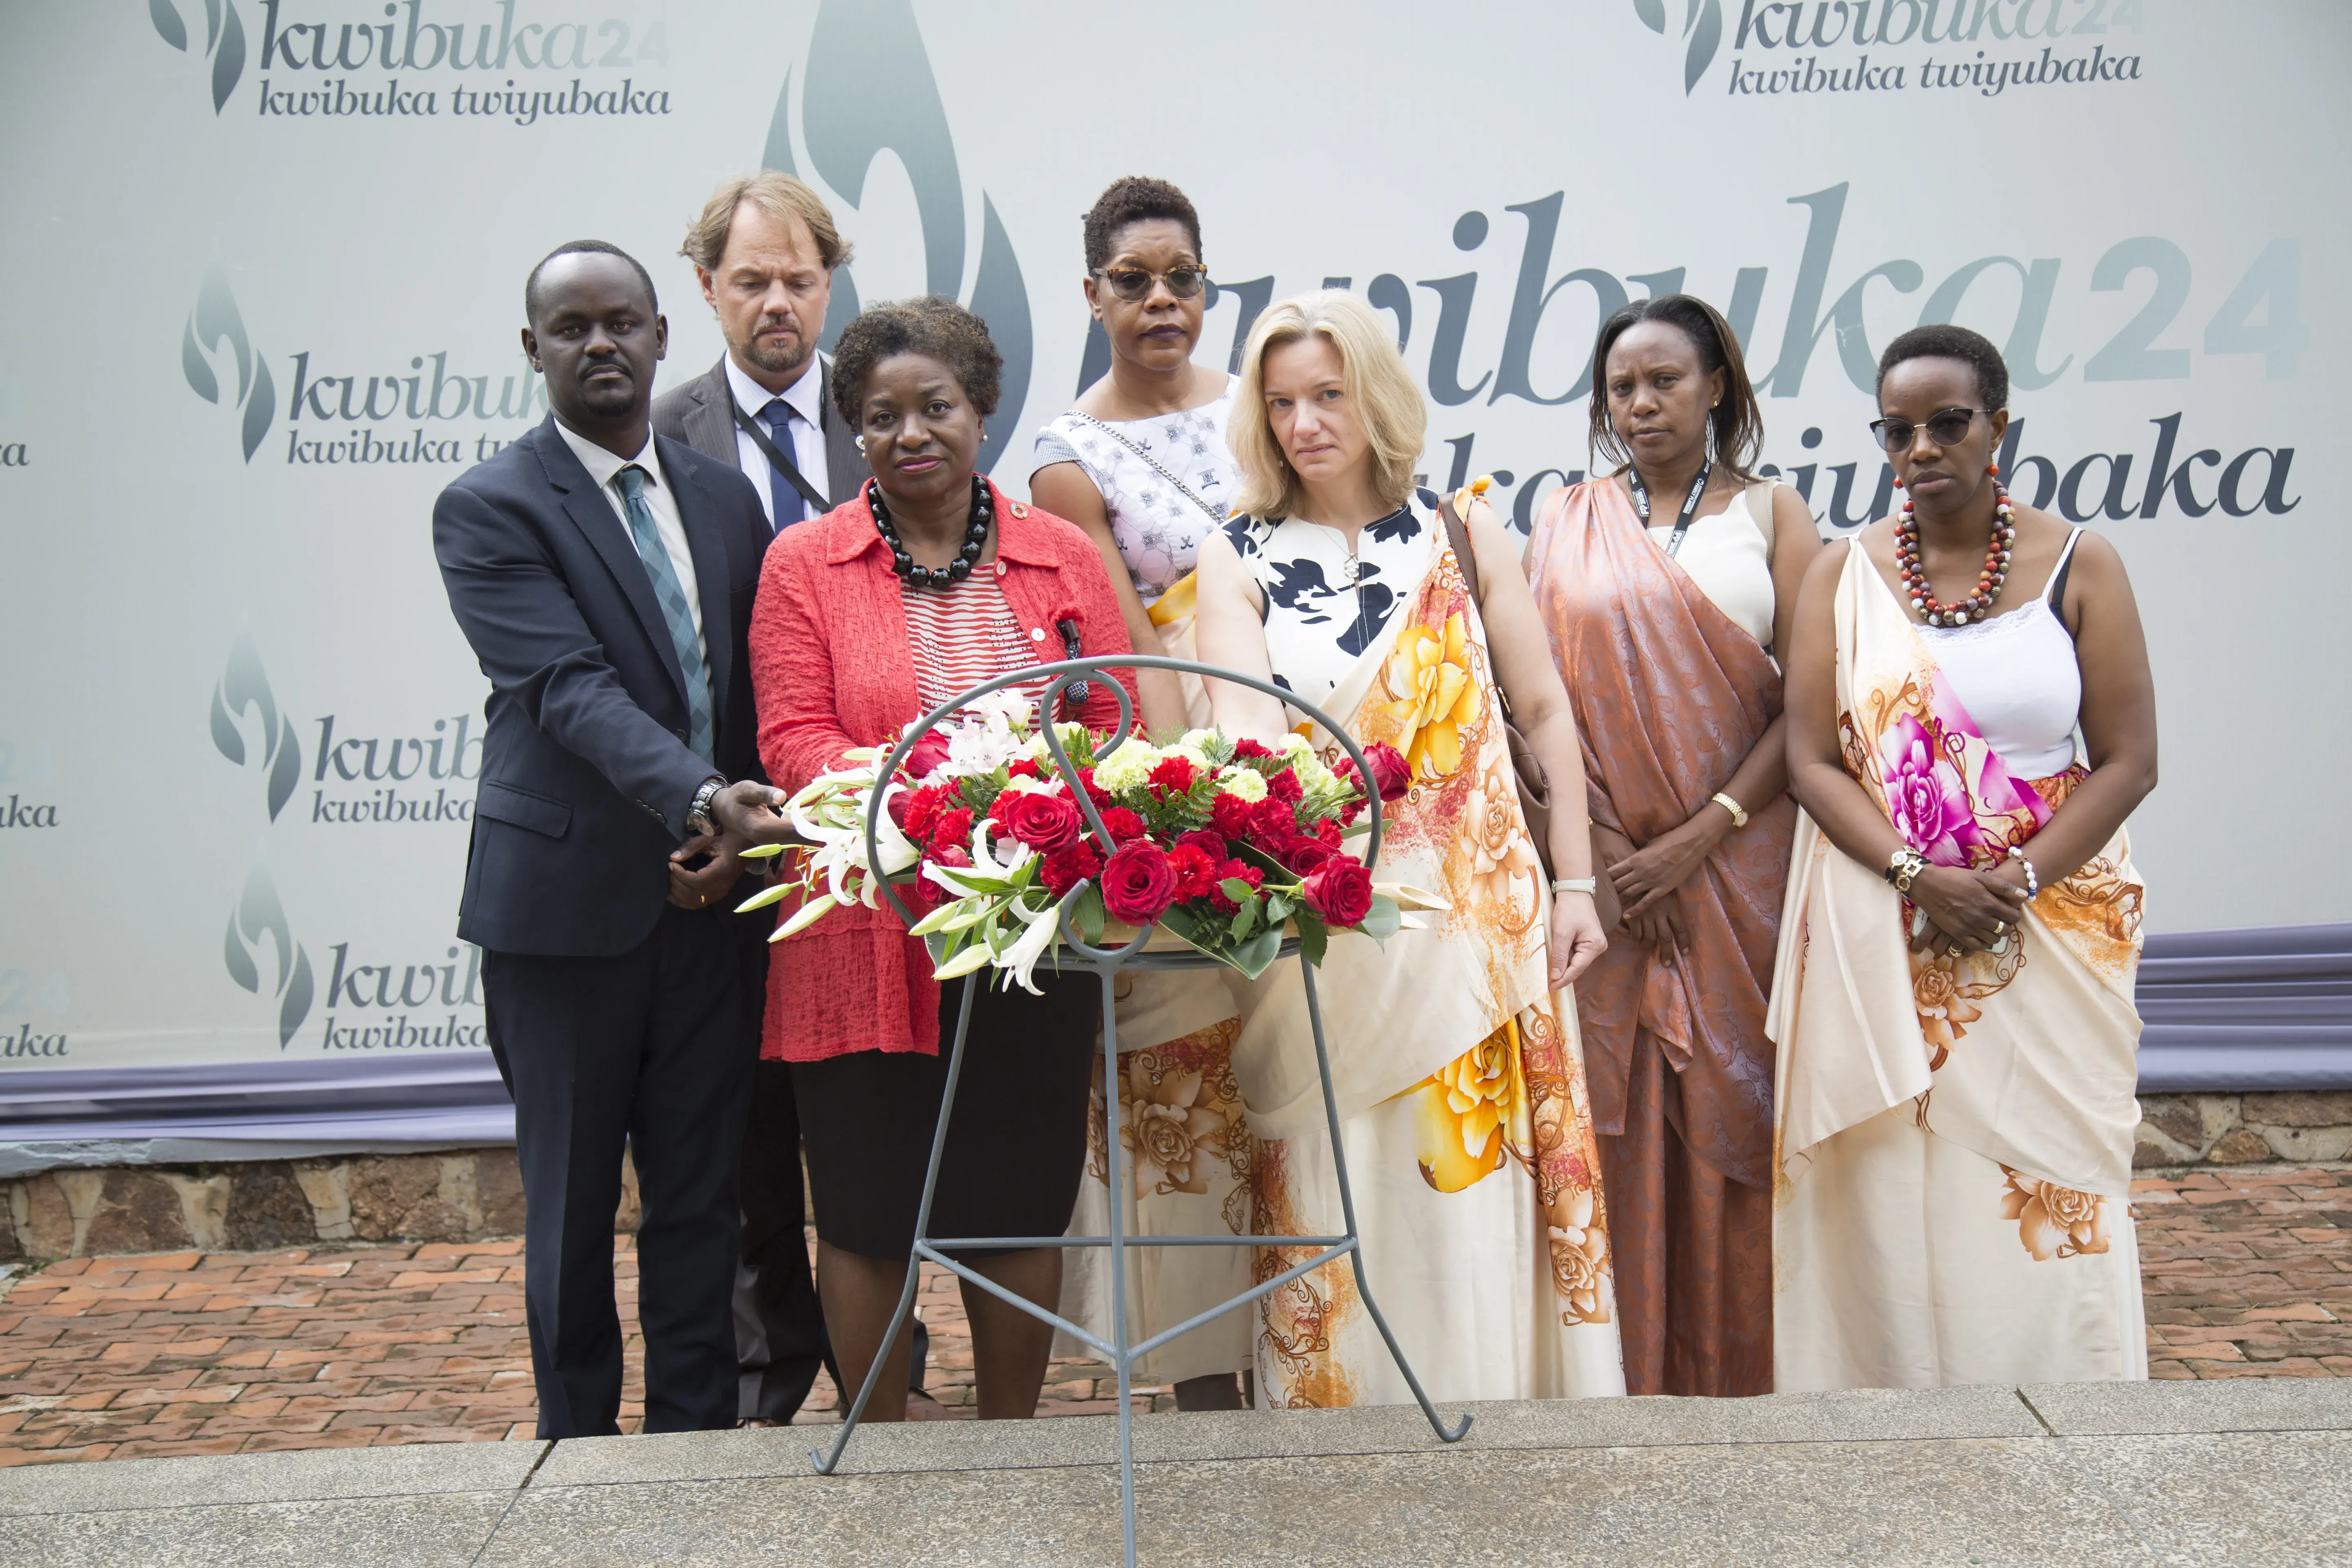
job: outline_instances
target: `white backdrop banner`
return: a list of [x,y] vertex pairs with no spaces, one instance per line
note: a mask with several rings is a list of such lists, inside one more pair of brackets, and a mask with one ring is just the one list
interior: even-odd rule
[[1876,351],[1917,321],[1960,321],[2004,345],[2016,387],[2005,462],[2015,493],[2114,538],[2132,571],[2151,637],[2164,733],[2165,782],[2134,825],[2157,931],[2352,920],[2343,799],[2352,543],[2326,487],[2342,465],[2352,11],[2330,0],[1563,0],[1468,7],[908,4],[908,0],[92,0],[0,15],[7,312],[0,354],[0,1089],[44,1114],[193,1073],[233,1107],[238,1086],[482,1080],[480,958],[452,934],[481,746],[482,680],[447,612],[427,532],[435,493],[545,414],[516,340],[526,269],[561,240],[606,237],[652,268],[673,327],[668,384],[709,367],[719,339],[677,247],[714,183],[765,164],[824,190],[858,253],[834,286],[834,331],[863,300],[952,293],[989,319],[1007,365],[987,454],[1017,492],[1034,431],[1102,366],[1080,300],[1079,215],[1118,174],[1170,177],[1198,202],[1216,289],[1201,357],[1225,363],[1268,300],[1318,286],[1349,287],[1389,315],[1432,404],[1431,482],[1489,473],[1522,527],[1549,490],[1582,474],[1595,323],[1626,300],[1684,288],[1717,301],[1744,337],[1768,424],[1767,455],[1834,536],[1887,510],[1892,476],[1865,431]]

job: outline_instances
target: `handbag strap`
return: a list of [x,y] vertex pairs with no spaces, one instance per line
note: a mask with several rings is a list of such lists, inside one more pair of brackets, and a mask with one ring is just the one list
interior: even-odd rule
[[1179,477],[1152,457],[1146,449],[1106,422],[1081,410],[1072,409],[1071,413],[1121,445],[1207,514],[1213,523],[1223,524],[1226,517]]
[[[1483,596],[1475,552],[1465,523],[1456,510],[1457,494],[1442,497],[1438,510],[1450,544],[1463,575],[1471,599],[1483,609]],[[1508,695],[1498,677],[1494,683],[1498,703],[1507,724],[1514,722]]]
[[793,462],[783,453],[760,422],[745,412],[731,395],[727,402],[739,427],[750,436],[769,460],[820,515],[832,510],[831,504],[801,472]]

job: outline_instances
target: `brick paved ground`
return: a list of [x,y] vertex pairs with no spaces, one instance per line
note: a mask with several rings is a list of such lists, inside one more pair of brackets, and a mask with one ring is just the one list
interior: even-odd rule
[[[0,1463],[529,1436],[534,1415],[522,1314],[520,1244],[511,1241],[248,1254],[185,1254],[64,1260],[15,1284],[0,1302]],[[2322,1170],[2217,1173],[2135,1182],[2154,1376],[2352,1375],[2352,1165]],[[936,1272],[925,1281],[923,1314],[934,1331],[930,1388],[954,1412],[970,1413],[970,1344],[952,1280]],[[1043,1414],[1096,1413],[1113,1405],[1107,1370],[1093,1363],[1056,1363],[1049,1375]],[[635,1257],[626,1237],[615,1242],[628,1339],[623,1426],[634,1430],[639,1418],[640,1349],[634,1325]],[[823,1382],[803,1419],[832,1421],[834,1392]],[[1173,1404],[1164,1389],[1139,1393],[1138,1409]]]

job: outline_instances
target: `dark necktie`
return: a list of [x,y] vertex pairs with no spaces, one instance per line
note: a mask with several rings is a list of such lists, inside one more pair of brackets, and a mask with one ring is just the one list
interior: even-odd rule
[[714,761],[713,719],[708,672],[699,638],[680,579],[658,532],[656,521],[643,493],[647,475],[635,464],[621,469],[615,478],[623,495],[633,542],[651,581],[685,679],[689,719],[688,744],[707,762]]
[[[789,477],[771,460],[771,495],[773,527],[778,530],[806,519],[805,499]],[[761,417],[769,428],[775,448],[788,458],[796,456],[790,425],[795,414],[783,398],[776,397],[761,410]]]

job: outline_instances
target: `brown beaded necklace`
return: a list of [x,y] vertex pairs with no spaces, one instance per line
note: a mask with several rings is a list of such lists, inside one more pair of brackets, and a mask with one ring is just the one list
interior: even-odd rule
[[1938,601],[1931,591],[1921,558],[1918,526],[1910,500],[1905,500],[1898,521],[1895,542],[1899,575],[1911,605],[1921,613],[1927,625],[1957,626],[1985,619],[2000,595],[2011,560],[2016,531],[2014,509],[2003,486],[1995,479],[1995,521],[1990,532],[1985,563],[1974,592],[1948,607]]

